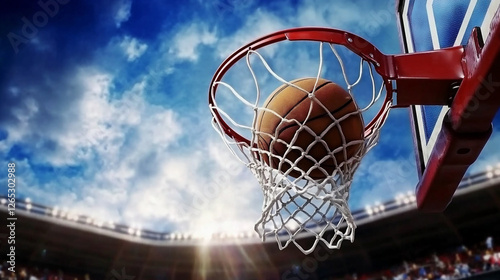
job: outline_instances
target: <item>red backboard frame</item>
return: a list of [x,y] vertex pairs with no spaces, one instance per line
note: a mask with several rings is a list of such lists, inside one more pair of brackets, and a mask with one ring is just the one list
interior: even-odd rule
[[[468,17],[461,22],[451,11],[456,3],[448,3],[448,14],[441,12],[439,16],[431,12],[434,8],[432,1],[420,2],[417,8],[415,2],[407,0],[396,0],[396,9],[402,45],[402,49],[406,51],[420,51],[414,44],[417,40],[422,45],[422,40],[426,41],[423,31],[426,27],[419,25],[412,26],[410,17],[412,13],[426,14],[429,18],[429,29],[436,31],[437,20],[441,20],[441,24],[448,24],[451,19],[460,24],[461,29],[472,23],[482,25],[478,20],[483,20],[482,27],[489,28],[489,34],[481,34],[481,29],[477,27],[473,29],[465,47],[462,62],[463,80],[455,85],[458,90],[448,104],[449,108],[444,116],[443,122],[438,121],[434,129],[441,132],[430,135],[429,144],[422,139],[424,120],[417,118],[418,109],[412,106],[412,123],[415,135],[417,154],[420,179],[416,189],[418,207],[423,210],[434,212],[444,211],[470,165],[475,162],[492,133],[492,121],[499,107],[500,101],[500,78],[498,73],[500,66],[498,53],[500,44],[499,23],[500,15],[497,7],[496,13],[486,16],[477,10],[476,4],[471,2],[467,8]],[[495,9],[495,2],[481,4],[489,6],[488,11]],[[471,14],[477,12],[475,21],[470,21]],[[455,40],[455,44],[460,41],[461,37],[453,38],[453,33],[449,36]],[[436,48],[435,40],[439,38],[432,37],[433,47]],[[449,35],[444,32],[440,35]],[[431,118],[430,125],[434,124]]]

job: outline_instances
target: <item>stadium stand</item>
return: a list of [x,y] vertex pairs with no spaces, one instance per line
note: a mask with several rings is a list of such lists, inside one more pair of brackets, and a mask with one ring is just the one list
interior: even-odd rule
[[[476,279],[500,279],[499,260],[500,249],[494,242],[500,239],[500,179],[486,173],[465,182],[446,211],[439,214],[427,214],[417,211],[412,198],[398,196],[394,200],[356,212],[358,227],[355,243],[344,243],[341,250],[329,251],[320,246],[314,253],[306,256],[292,247],[280,252],[274,242],[260,242],[255,236],[247,234],[232,236],[218,235],[208,245],[182,233],[160,233],[152,231],[132,229],[124,225],[100,223],[83,216],[74,217],[28,200],[20,201],[16,213],[18,220],[16,227],[16,279],[47,279],[153,279],[350,279],[354,280],[395,279]],[[0,208],[0,219],[6,220],[7,212],[4,202]],[[2,266],[3,280],[9,277],[5,262]],[[0,260],[8,253],[2,243],[0,254]],[[308,237],[300,242],[312,242]]]

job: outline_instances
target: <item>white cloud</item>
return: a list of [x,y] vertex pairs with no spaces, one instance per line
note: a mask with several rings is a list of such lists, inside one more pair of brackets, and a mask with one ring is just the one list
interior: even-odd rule
[[303,1],[296,10],[298,14],[292,20],[296,21],[297,26],[320,26],[336,28],[345,30],[365,36],[372,36],[378,34],[379,31],[389,26],[394,24],[394,7],[392,2],[389,0],[385,6],[378,2],[366,3],[364,8],[360,8],[359,3],[347,2],[338,3],[332,2],[327,3],[317,0],[311,1]]
[[[22,128],[25,128],[28,124],[29,126],[28,122],[38,113],[39,109],[36,100],[30,97],[29,97],[25,99],[24,98],[22,106],[14,108],[13,109],[13,113],[18,120],[20,121]],[[17,140],[21,140],[21,136],[14,134],[10,137]]]
[[[146,103],[143,94],[145,82],[138,82],[118,100],[111,97],[113,79],[110,75],[86,68],[74,73],[78,86],[72,89],[83,92],[80,99],[70,108],[66,108],[71,114],[61,115],[66,129],[59,131],[48,131],[44,134],[38,134],[38,128],[26,120],[24,129],[9,130],[9,140],[11,144],[25,138],[26,144],[37,153],[33,163],[25,162],[26,169],[30,170],[32,164],[42,164],[62,168],[69,166],[83,166],[83,177],[67,177],[63,174],[46,183],[40,183],[36,177],[26,175],[27,189],[22,191],[38,197],[38,201],[45,200],[39,190],[49,191],[60,195],[51,199],[53,203],[73,208],[77,211],[91,214],[97,211],[106,212],[108,217],[117,218],[116,209],[129,207],[131,193],[137,187],[143,187],[141,182],[158,172],[157,163],[169,158],[167,151],[183,131],[179,124],[178,117],[173,111]],[[44,142],[50,139],[58,149],[48,154],[33,141],[35,134],[39,142]],[[37,104],[28,97],[26,109],[36,113]],[[30,115],[27,110],[21,115],[29,119]],[[47,156],[41,157],[42,152]]]
[[132,0],[121,0],[116,4],[116,8],[114,16],[114,20],[117,28],[119,28],[123,22],[124,22],[128,21],[129,17],[130,17],[131,13]]
[[[208,170],[205,168],[200,178],[208,178],[198,183],[199,187],[196,188],[191,199],[191,213],[194,214],[190,217],[189,226],[186,230],[196,232],[208,227],[215,226],[218,231],[232,232],[236,230],[243,231],[251,231],[255,222],[260,216],[261,211],[262,197],[260,188],[256,180],[248,169],[229,152],[219,139],[210,139],[206,144],[205,157],[213,167]],[[202,175],[206,173],[210,171],[210,176]]]
[[[74,89],[83,92],[80,99],[68,110],[74,112],[70,119],[65,119],[66,130],[56,133],[49,133],[43,136],[51,139],[62,149],[43,159],[46,165],[64,168],[70,165],[82,166],[81,176],[74,177],[63,174],[42,184],[31,169],[40,162],[19,161],[19,167],[25,170],[23,176],[25,183],[22,192],[36,201],[66,209],[71,212],[87,215],[94,218],[128,224],[140,224],[144,228],[160,230],[178,230],[196,232],[210,225],[217,225],[223,221],[225,225],[220,230],[234,230],[237,225],[242,230],[252,230],[254,221],[259,217],[261,200],[257,182],[243,164],[235,160],[214,132],[210,136],[199,139],[188,149],[178,144],[181,138],[190,133],[180,123],[198,125],[198,120],[191,120],[189,115],[179,115],[171,110],[147,103],[145,99],[146,81],[139,81],[117,98],[111,97],[117,95],[113,86],[114,76],[93,69],[83,68],[74,73],[79,87]],[[19,136],[29,139],[33,129],[28,121],[26,128]],[[35,112],[37,107],[35,101],[27,101],[26,109]],[[59,194],[48,199],[44,198],[46,192]]]
[[217,40],[216,32],[209,30],[208,25],[202,23],[196,22],[184,27],[176,33],[171,42],[169,39],[168,43],[172,45],[169,46],[169,53],[174,55],[176,58],[184,60],[196,61],[199,57],[198,48],[201,45],[210,45],[214,44]]
[[140,43],[136,38],[132,38],[128,36],[124,36],[126,37],[119,44],[126,56],[128,61],[133,61],[140,57],[147,50],[148,46],[146,43]]
[[[378,3],[374,3],[371,7],[364,9],[360,9],[359,4],[346,2],[338,3],[325,3],[322,1],[314,0],[312,1],[301,1],[297,8],[291,9],[284,7],[280,10],[268,10],[264,8],[260,8],[249,14],[245,21],[244,25],[231,35],[221,38],[217,44],[217,51],[220,57],[224,58],[237,49],[255,39],[260,37],[283,29],[304,26],[316,26],[337,28],[349,31],[370,39],[373,36],[378,34],[381,30],[395,27],[392,17],[394,12],[393,5],[389,3],[388,7],[382,6]],[[272,47],[267,49],[272,51]],[[382,41],[387,44],[386,40]]]
[[229,36],[220,39],[220,40],[217,44],[217,53],[220,58],[224,58],[242,46],[257,38],[279,30],[284,29],[287,25],[287,20],[276,15],[268,11],[262,9],[258,9],[247,18],[244,25],[233,34]]
[[315,0],[317,1],[303,2],[297,9],[297,15],[296,20],[299,26],[320,26],[341,28],[352,27],[362,21],[366,11],[362,9],[356,4],[348,2],[342,2],[342,4],[336,3],[338,4],[332,3],[326,4],[323,2]]
[[[99,175],[89,180],[88,185],[81,195],[72,198],[69,193],[63,192],[62,196],[71,198],[61,204],[80,213],[92,213],[92,216],[99,213],[99,217],[104,217],[129,224],[141,224],[143,228],[158,229],[164,227],[169,230],[195,233],[204,230],[211,226],[216,226],[217,231],[251,230],[255,221],[260,216],[261,192],[256,181],[242,163],[236,162],[232,156],[218,140],[199,145],[207,147],[179,154],[171,150],[159,151],[159,158],[154,161],[139,162],[156,170],[152,173],[140,172],[141,166],[135,164],[135,168],[129,168],[137,162],[132,159],[145,154],[149,149],[143,145],[137,145],[138,151],[132,151],[133,155],[112,159],[113,155],[100,158],[110,165],[99,169]],[[212,168],[205,168],[209,163]]]

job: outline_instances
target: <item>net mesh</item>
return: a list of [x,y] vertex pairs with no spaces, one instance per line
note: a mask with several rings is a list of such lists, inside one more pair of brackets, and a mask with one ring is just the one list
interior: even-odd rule
[[[380,97],[384,87],[383,81],[379,88],[375,80],[371,63],[360,58],[359,75],[355,81],[350,82],[342,58],[333,44],[327,44],[338,61],[347,91],[352,95],[367,68],[372,89],[368,104],[358,110],[336,118],[315,95],[314,89],[311,93],[276,74],[261,54],[254,50],[249,50],[246,56],[246,63],[256,87],[255,95],[251,99],[240,94],[230,83],[220,81],[212,85],[212,98],[215,100],[215,87],[223,87],[230,91],[242,105],[249,108],[254,114],[251,124],[242,123],[238,118],[222,108],[215,102],[211,107],[212,112],[217,111],[230,127],[236,131],[246,131],[250,135],[248,141],[239,141],[225,133],[220,123],[214,119],[213,126],[219,132],[228,148],[252,171],[261,186],[264,197],[261,216],[255,224],[255,230],[264,241],[270,238],[275,238],[281,250],[293,242],[304,254],[310,254],[321,241],[330,249],[339,249],[343,240],[353,241],[356,225],[348,205],[348,200],[353,176],[363,157],[378,141],[380,129],[386,117],[376,119],[370,124],[370,128],[365,131],[364,139],[347,141],[343,130],[342,121],[354,114],[362,114],[374,105]],[[257,77],[250,61],[250,56],[255,56],[272,76],[280,82],[305,92],[311,102],[309,113],[314,104],[319,105],[331,119],[331,125],[319,133],[307,126],[307,120],[302,122],[284,117],[261,105],[263,97]],[[258,136],[264,133],[255,129],[258,115],[262,110],[280,117],[280,123],[293,123],[299,127],[290,141],[285,141],[271,134],[265,134],[274,143],[287,148],[281,155],[272,153],[273,149],[262,149],[257,143]],[[332,130],[338,131],[341,139],[341,145],[331,148],[322,137]],[[319,160],[308,153],[313,145],[322,145],[327,151],[326,155]],[[323,43],[319,43],[319,64],[316,80],[316,84],[321,76],[323,65]],[[298,138],[311,135],[312,143],[305,148],[296,144]],[[299,162],[305,160],[313,162],[307,170],[300,169]],[[383,104],[382,113],[386,115],[392,104],[388,102]],[[302,242],[303,237],[316,236],[312,243]],[[334,161],[334,167],[326,169],[323,164],[327,161]],[[356,147],[355,153],[348,153],[349,147]],[[286,156],[292,153],[299,156],[295,157]],[[323,175],[318,180],[318,172]]]

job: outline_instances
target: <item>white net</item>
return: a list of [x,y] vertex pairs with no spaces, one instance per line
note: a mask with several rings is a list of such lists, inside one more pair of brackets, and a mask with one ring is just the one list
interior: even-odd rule
[[[255,229],[262,239],[275,238],[281,250],[293,242],[304,254],[310,254],[321,241],[330,249],[339,249],[343,240],[354,241],[355,223],[348,204],[349,194],[353,176],[363,157],[378,141],[380,129],[391,106],[391,102],[383,103],[381,110],[383,117],[375,119],[366,131],[362,139],[349,140],[341,123],[355,114],[364,115],[378,101],[384,89],[383,80],[379,86],[373,72],[373,65],[359,57],[359,71],[354,81],[350,81],[341,56],[335,45],[327,44],[329,52],[337,59],[346,90],[353,96],[356,87],[364,77],[371,88],[366,104],[349,113],[339,116],[333,113],[315,95],[316,86],[322,77],[323,69],[323,43],[319,43],[319,61],[314,89],[310,91],[300,87],[295,83],[286,80],[274,71],[261,53],[250,49],[246,56],[246,64],[256,90],[253,94],[243,93],[228,82],[219,81],[212,85],[211,93],[214,103],[211,107],[212,113],[216,111],[232,130],[247,137],[248,141],[234,140],[240,138],[228,136],[220,122],[214,118],[213,126],[219,132],[228,148],[252,171],[262,188],[264,196],[262,215],[255,225]],[[309,112],[305,120],[300,121],[282,116],[261,104],[270,93],[262,89],[250,58],[255,57],[274,80],[304,92],[310,100]],[[255,129],[259,114],[263,111],[274,114],[280,118],[280,124],[293,123],[297,128],[291,140],[285,141],[274,134],[267,133],[270,145],[280,145],[281,153],[275,153],[271,147],[265,148],[257,142],[264,132]],[[320,131],[310,128],[308,122],[312,108],[318,106],[324,110],[323,116],[331,118],[331,124]],[[231,103],[231,108],[240,108],[235,112],[224,108],[215,101],[215,88],[223,88],[235,98]],[[339,135],[340,145],[333,146],[325,140],[325,136],[332,131]],[[324,148],[325,152],[320,158],[309,155],[316,144]],[[244,117],[243,108],[249,109],[251,122],[240,121]],[[312,141],[306,146],[297,144],[306,135]],[[315,236],[312,242],[306,242],[303,237]],[[304,165],[304,160],[310,164]]]

